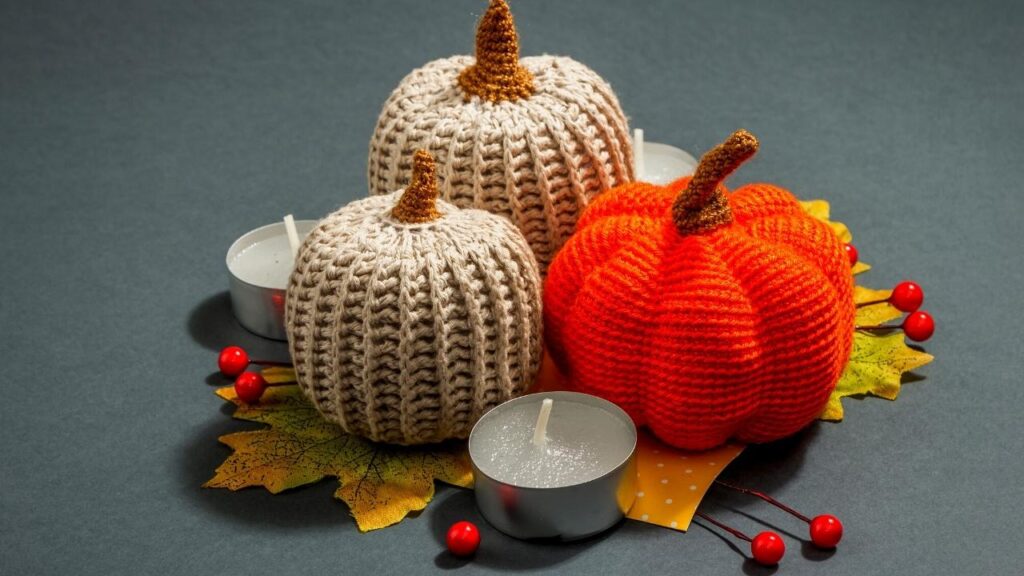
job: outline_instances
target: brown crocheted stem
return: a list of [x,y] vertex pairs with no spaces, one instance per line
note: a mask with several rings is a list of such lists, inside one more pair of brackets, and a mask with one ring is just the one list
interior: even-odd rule
[[533,77],[530,72],[520,65],[518,36],[511,12],[505,0],[492,0],[478,26],[476,36],[476,62],[462,70],[458,77],[458,82],[463,91],[466,101],[475,96],[494,102],[527,98],[534,93]]
[[682,191],[673,204],[672,215],[675,226],[682,235],[707,232],[732,221],[732,214],[725,191],[719,187],[730,174],[756,153],[759,145],[757,137],[742,129],[735,132],[724,142],[708,152],[702,157],[690,182],[686,189]]
[[421,149],[414,153],[412,178],[399,200],[393,208],[390,214],[397,220],[404,223],[421,223],[433,221],[441,217],[441,213],[437,210],[436,203],[438,191],[435,173],[435,162],[430,153]]

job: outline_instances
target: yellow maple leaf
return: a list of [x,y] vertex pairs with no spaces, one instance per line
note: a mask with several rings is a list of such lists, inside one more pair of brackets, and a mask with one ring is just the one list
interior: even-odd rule
[[934,356],[908,347],[901,331],[883,335],[873,335],[858,331],[854,336],[851,354],[846,367],[821,416],[822,420],[841,421],[843,417],[841,398],[854,395],[872,395],[891,400],[895,400],[899,393],[903,373],[913,370],[932,361]]
[[[275,385],[267,389],[259,404],[248,405],[238,400],[232,387],[220,388],[216,394],[237,405],[234,418],[267,424],[269,428],[228,434],[218,439],[234,451],[203,487],[237,489],[261,486],[274,493],[318,481],[328,476],[337,478],[341,484],[334,496],[347,503],[360,531],[382,528],[400,522],[409,512],[423,509],[434,495],[434,481],[438,480],[457,486],[468,487],[472,485],[472,473],[464,441],[427,446],[407,447],[374,443],[342,431],[337,425],[325,420],[303,396],[296,385]],[[274,383],[294,381],[294,373],[286,368],[264,370],[265,378]]]

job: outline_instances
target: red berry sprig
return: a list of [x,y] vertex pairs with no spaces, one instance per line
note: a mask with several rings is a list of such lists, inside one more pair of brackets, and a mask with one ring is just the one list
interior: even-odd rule
[[843,535],[843,526],[836,516],[825,514],[817,516],[811,520],[809,528],[811,540],[814,545],[821,549],[831,549],[836,547]]
[[907,316],[900,325],[856,326],[857,330],[873,332],[880,331],[887,331],[895,329],[902,329],[907,337],[911,340],[917,342],[922,342],[927,340],[934,334],[935,326],[933,317],[927,311],[917,311]]
[[766,566],[774,566],[783,558],[786,549],[785,544],[779,535],[771,531],[763,531],[752,538],[741,531],[729,526],[698,510],[695,515],[730,533],[737,538],[750,543],[752,558],[759,564]]
[[284,362],[261,360],[251,360],[245,350],[238,346],[228,346],[221,350],[218,359],[218,367],[222,374],[229,377],[236,377],[242,374],[250,364],[266,366],[272,366],[291,367],[292,363]]
[[478,529],[473,523],[466,521],[461,521],[452,525],[449,529],[446,536],[446,544],[450,553],[459,557],[467,557],[473,555],[478,549],[480,542],[480,534]]
[[843,535],[843,525],[835,516],[827,514],[817,516],[812,519],[766,494],[759,491],[730,484],[716,479],[715,484],[731,490],[756,497],[776,507],[801,520],[809,525],[809,532],[812,544],[820,549],[831,549],[836,547]]
[[267,387],[267,383],[261,374],[254,372],[244,372],[235,379],[234,388],[237,397],[247,404],[255,404],[259,401]]
[[928,312],[922,311],[917,311],[907,316],[902,323],[902,327],[907,337],[914,341],[921,342],[928,340],[933,335],[935,328],[934,320]]
[[903,281],[895,286],[887,299],[860,303],[856,306],[861,307],[883,303],[888,303],[902,312],[908,313],[917,311],[921,306],[924,300],[924,293],[921,287],[913,281]]
[[844,249],[849,259],[851,267],[855,265],[859,259],[859,255],[858,251],[854,245],[848,243],[844,245]]

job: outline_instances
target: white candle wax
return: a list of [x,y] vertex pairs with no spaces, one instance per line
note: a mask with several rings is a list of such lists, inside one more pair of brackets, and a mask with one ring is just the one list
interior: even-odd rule
[[[291,247],[285,226],[282,222],[263,227],[251,232],[239,239],[242,244],[233,246],[229,251],[228,268],[231,274],[244,282],[258,287],[282,290],[287,288],[288,280],[293,268],[293,259]],[[296,225],[298,236],[304,239],[315,225],[316,221],[297,221]]]
[[600,407],[567,399],[560,399],[553,404],[546,430],[546,440],[540,445],[534,444],[533,438],[543,398],[537,398],[536,402],[514,403],[496,408],[484,418],[474,431],[470,449],[473,460],[482,473],[500,482],[524,488],[556,488],[584,483],[607,474],[623,463],[632,452],[636,441],[635,433],[622,418]]
[[634,132],[634,156],[636,177],[637,181],[661,185],[666,184],[684,176],[691,175],[697,166],[697,160],[690,154],[678,148],[669,145],[644,141],[644,131],[637,128]]

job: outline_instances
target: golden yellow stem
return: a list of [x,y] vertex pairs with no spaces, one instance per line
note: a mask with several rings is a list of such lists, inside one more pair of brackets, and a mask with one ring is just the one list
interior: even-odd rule
[[415,152],[413,160],[413,168],[411,181],[392,210],[391,215],[400,222],[407,223],[421,223],[433,221],[441,217],[441,213],[437,210],[436,203],[438,190],[435,173],[436,168],[434,159],[428,151],[420,149]]
[[725,192],[719,187],[730,174],[757,152],[759,144],[757,138],[752,134],[742,129],[733,133],[727,140],[705,154],[701,159],[687,188],[680,193],[673,205],[672,211],[674,223],[681,234],[689,234],[707,232],[732,221],[732,214]]
[[463,91],[466,101],[475,96],[494,102],[527,98],[534,93],[533,77],[530,72],[520,65],[518,36],[511,12],[505,0],[491,0],[489,7],[479,22],[476,34],[476,62],[461,71],[458,78],[458,82]]

